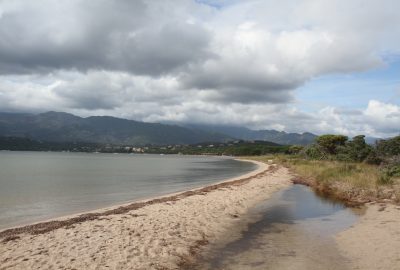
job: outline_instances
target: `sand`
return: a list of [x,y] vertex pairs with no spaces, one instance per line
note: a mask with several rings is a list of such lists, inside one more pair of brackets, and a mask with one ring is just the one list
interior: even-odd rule
[[366,213],[360,218],[359,222],[350,228],[338,234],[336,238],[336,241],[341,252],[350,262],[350,269],[377,270],[396,270],[400,269],[400,206],[392,204],[376,203],[366,204],[367,208]]
[[231,179],[222,183],[182,193],[137,203],[125,205],[79,216],[65,218],[55,221],[21,228],[0,233],[0,269],[177,269],[194,258],[210,241],[216,241],[228,231],[233,229],[243,215],[251,208],[270,197],[272,193],[291,184],[292,174],[285,168],[259,163],[259,169],[238,179]]

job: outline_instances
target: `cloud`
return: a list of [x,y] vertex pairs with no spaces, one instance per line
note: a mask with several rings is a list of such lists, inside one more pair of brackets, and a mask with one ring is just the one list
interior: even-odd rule
[[395,136],[400,134],[400,129],[398,123],[400,123],[400,106],[394,104],[386,103],[376,100],[370,100],[366,108],[358,110],[352,110],[330,107],[326,107],[322,109],[313,117],[314,119],[310,130],[320,134],[329,132],[331,133],[346,134],[352,136],[363,134],[376,137],[388,137]]
[[82,115],[105,114],[147,121],[162,121],[241,124],[256,128],[275,128],[288,131],[341,132],[350,134],[363,133],[380,136],[397,133],[394,123],[398,120],[398,105],[372,100],[365,109],[327,107],[313,113],[301,112],[296,95],[296,89],[313,79],[331,74],[349,74],[385,66],[385,56],[400,53],[400,17],[396,14],[400,7],[400,2],[393,0],[375,1],[371,0],[337,1],[320,0],[248,1],[200,1],[178,0],[155,1],[101,0],[95,1],[73,0],[39,0],[35,1],[1,0],[0,8],[0,110],[37,112],[48,110],[66,111]]
[[155,80],[144,76],[133,76],[127,73],[99,71],[92,71],[85,74],[64,71],[47,77],[26,75],[22,82],[20,75],[8,80],[0,87],[0,99],[3,110],[14,111],[17,107],[19,111],[40,112],[51,110],[58,110],[67,111],[81,116],[102,115],[108,115],[151,122],[198,123],[209,124],[246,126],[256,129],[276,129],[291,132],[300,132],[307,131],[319,134],[328,133],[340,133],[352,136],[363,134],[378,137],[387,137],[394,136],[400,133],[398,125],[400,121],[400,106],[376,100],[370,100],[365,108],[359,109],[349,108],[325,107],[314,113],[302,111],[292,104],[252,103],[234,103],[230,104],[210,99],[208,91],[187,91],[179,87],[179,82],[174,77],[161,77]]
[[[383,48],[395,43],[388,35],[399,31],[397,27],[388,23],[383,25],[382,21],[400,21],[394,13],[383,12],[377,5],[378,12],[360,12],[360,17],[354,17],[351,11],[358,5],[339,1],[336,9],[331,5],[317,4],[324,1],[306,1],[300,2],[286,1],[278,8],[270,1],[255,1],[230,7],[221,12],[222,19],[218,17],[210,23],[213,27],[212,31],[214,38],[211,43],[212,50],[218,57],[212,58],[193,66],[182,78],[186,87],[201,89],[218,89],[219,94],[227,102],[287,102],[291,100],[293,90],[313,79],[320,76],[329,74],[359,72],[382,66],[384,62],[380,54]],[[289,18],[286,25],[282,25],[283,20],[273,13],[282,11],[282,17]],[[371,21],[381,26],[372,28]],[[372,31],[363,29],[371,26]],[[333,20],[324,19],[325,17],[334,18]],[[343,19],[349,24],[342,24]]]
[[147,1],[133,1],[121,0],[115,1],[103,0],[90,2],[81,0],[67,1],[38,0],[34,3],[20,0],[6,1],[0,4],[1,13],[0,20],[0,72],[4,74],[15,73],[41,73],[61,69],[75,69],[85,71],[92,69],[120,70],[138,74],[143,74],[155,76],[173,71],[194,61],[208,57],[207,46],[210,37],[205,29],[193,21],[188,22],[188,15],[177,12],[168,12],[169,7],[172,11],[174,6],[157,5]]
[[371,100],[368,105],[364,112],[365,120],[366,123],[373,128],[376,133],[380,132],[382,134],[392,134],[394,135],[400,133],[400,125],[399,127],[400,119],[400,106],[393,104],[385,103],[375,100]]

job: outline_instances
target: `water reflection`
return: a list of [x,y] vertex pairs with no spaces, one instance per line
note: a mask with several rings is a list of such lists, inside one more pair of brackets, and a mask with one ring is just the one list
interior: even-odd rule
[[195,268],[200,269],[332,269],[346,269],[346,261],[337,251],[333,238],[334,234],[352,225],[357,219],[357,215],[340,203],[318,196],[307,187],[299,185],[294,185],[291,187],[278,193],[269,200],[255,209],[251,214],[258,220],[250,224],[239,238],[221,247],[216,245]]

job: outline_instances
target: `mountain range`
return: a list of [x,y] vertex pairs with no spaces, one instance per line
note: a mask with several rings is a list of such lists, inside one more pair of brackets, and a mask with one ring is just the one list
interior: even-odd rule
[[240,139],[243,140],[259,140],[268,141],[280,144],[298,144],[303,145],[312,143],[316,136],[311,133],[289,133],[273,130],[253,130],[241,127],[200,125],[183,125],[185,126],[155,123],[149,123],[106,116],[93,116],[85,118],[62,112],[47,112],[39,114],[17,113],[0,113],[0,136],[9,137],[19,137],[52,142],[89,142],[89,143],[142,145],[151,144],[157,145],[176,144],[192,144],[204,142],[223,142]]
[[301,134],[297,133],[288,133],[283,131],[271,130],[253,130],[243,127],[218,125],[199,125],[191,124],[186,126],[194,129],[201,130],[214,133],[225,134],[231,137],[247,141],[252,140],[270,141],[278,144],[287,145],[295,144],[298,145],[305,145],[313,143],[317,135],[307,132]]
[[220,142],[232,139],[225,135],[186,128],[174,125],[167,125],[155,123],[147,123],[106,116],[95,116],[84,118],[76,116],[71,114],[59,112],[48,112],[39,114],[0,113],[0,136],[21,137],[52,142],[83,142],[109,144],[124,144],[135,145],[156,144],[160,145],[165,144],[192,144],[207,141]]

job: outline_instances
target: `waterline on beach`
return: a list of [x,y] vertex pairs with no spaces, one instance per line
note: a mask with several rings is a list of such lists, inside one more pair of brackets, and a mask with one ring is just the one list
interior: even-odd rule
[[[247,211],[268,198],[275,192],[289,185],[292,176],[286,168],[261,164],[259,169],[237,179],[219,184],[209,185],[196,191],[192,190],[175,195],[178,197],[168,199],[164,197],[151,204],[145,205],[139,208],[120,212],[106,216],[99,216],[55,229],[35,232],[29,229],[24,231],[16,230],[5,235],[0,246],[0,260],[5,268],[12,266],[23,269],[52,268],[63,268],[67,265],[72,268],[81,269],[108,268],[119,269],[131,268],[138,269],[176,269],[184,264],[189,263],[195,258],[195,254],[201,250],[207,243],[212,243],[227,231],[235,227]],[[49,225],[59,223],[55,221]]]
[[228,158],[185,156],[89,154],[85,153],[56,153],[34,152],[1,152],[0,157],[0,219],[0,229],[39,221],[80,212],[93,210],[117,204],[170,193],[202,186],[240,175],[254,170],[257,166],[251,163],[238,161]]

